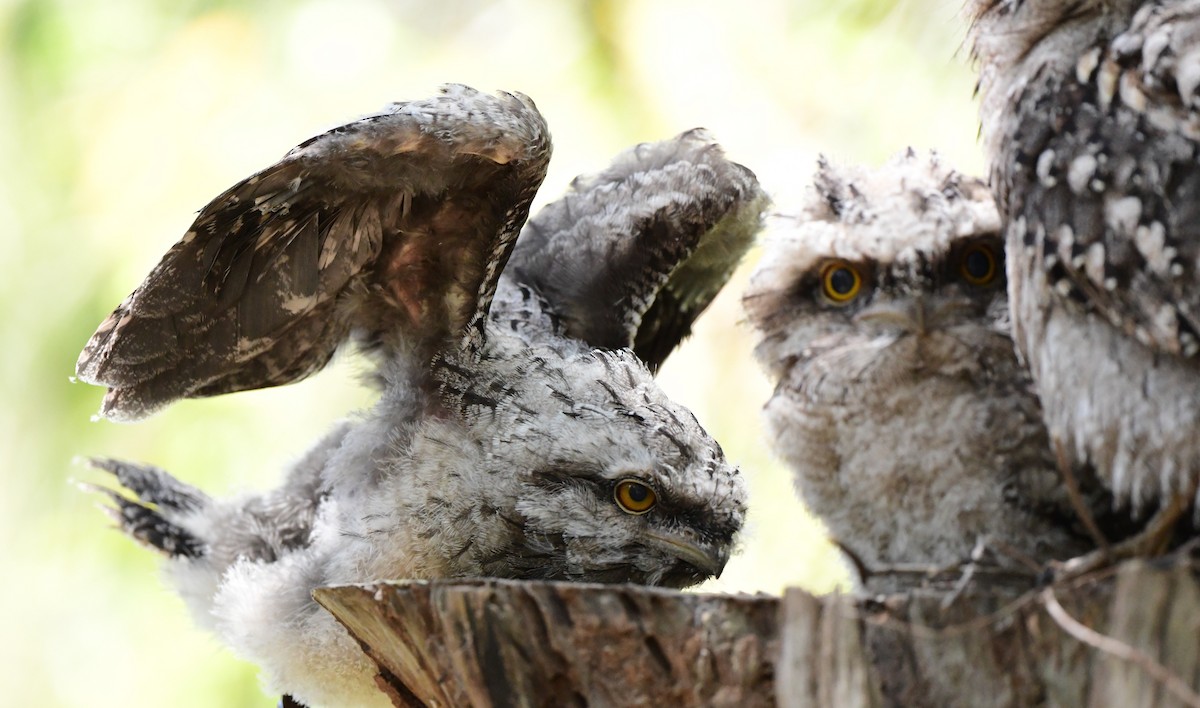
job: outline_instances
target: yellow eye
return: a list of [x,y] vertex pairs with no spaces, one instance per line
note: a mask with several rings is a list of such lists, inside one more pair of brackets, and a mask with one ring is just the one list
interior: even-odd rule
[[960,273],[963,279],[968,283],[975,286],[984,286],[993,282],[998,275],[999,270],[996,253],[991,247],[980,244],[969,246],[963,253],[960,264]]
[[657,501],[656,494],[648,485],[635,480],[628,479],[618,482],[614,490],[615,501],[622,510],[630,514],[640,515],[645,513],[654,507]]
[[845,261],[831,261],[823,266],[820,273],[822,290],[826,298],[836,304],[844,304],[849,302],[860,293],[863,282],[862,276],[855,267]]

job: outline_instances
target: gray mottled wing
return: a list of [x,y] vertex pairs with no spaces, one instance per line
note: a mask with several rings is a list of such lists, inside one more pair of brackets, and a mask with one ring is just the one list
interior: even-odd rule
[[525,227],[507,271],[516,280],[536,287],[561,316],[568,334],[599,348],[631,348],[653,369],[660,365],[719,291],[761,227],[762,213],[768,202],[752,171],[725,158],[721,149],[704,130],[695,129],[663,142],[641,144],[619,155],[604,172],[577,177],[564,197],[546,206]]
[[1127,33],[1082,55],[1074,77],[1030,82],[1019,99],[1017,144],[1010,148],[1014,157],[997,165],[1001,202],[1006,208],[1012,242],[1024,245],[1030,267],[1042,270],[1055,297],[1098,314],[1156,351],[1193,357],[1200,347],[1200,125],[1200,2],[1181,3],[1147,3]]
[[205,206],[188,232],[92,336],[76,363],[80,379],[109,387],[100,413],[114,419],[135,420],[176,399],[273,386],[297,380],[323,367],[336,349],[351,334],[371,346],[428,355],[458,336],[470,337],[486,314],[496,283],[546,169],[550,152],[549,132],[532,102],[521,95],[489,95],[454,84],[428,100],[393,104],[383,111],[329,131],[294,148],[281,161],[236,185]]

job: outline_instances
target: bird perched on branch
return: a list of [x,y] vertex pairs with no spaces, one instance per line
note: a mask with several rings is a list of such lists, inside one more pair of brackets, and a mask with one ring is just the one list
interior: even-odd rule
[[436,98],[402,103],[314,138],[210,202],[184,237],[87,343],[77,368],[82,379],[110,387],[101,412],[119,420],[139,418],[182,396],[203,396],[286,383],[318,370],[342,342],[354,339],[373,356],[382,393],[375,408],[329,432],[273,491],[217,500],[155,468],[98,459],[136,498],[109,491],[122,530],[168,555],[167,574],[193,611],[238,653],[262,665],[269,685],[308,704],[361,705],[386,702],[371,680],[377,669],[310,594],[317,586],[397,578],[494,577],[640,583],[683,587],[720,573],[745,514],[744,482],[690,412],[665,398],[646,366],[660,363],[720,288],[757,231],[766,201],[751,171],[729,161],[700,129],[622,153],[605,172],[575,180],[570,192],[529,223],[511,261],[509,256],[551,156],[547,127],[529,98],[449,86]]
[[[763,412],[772,446],[794,470],[797,489],[834,538],[857,561],[870,589],[892,591],[925,576],[895,572],[946,567],[969,560],[978,540],[1036,562],[1083,552],[1090,542],[1082,528],[1072,524],[1070,501],[1061,484],[1029,376],[1017,360],[1010,336],[999,218],[986,183],[955,172],[935,155],[919,156],[909,149],[877,170],[834,166],[822,158],[801,215],[779,220],[744,297],[745,308],[761,339],[754,352],[777,385]],[[1097,490],[1094,484],[1084,490],[1093,504]]]
[[982,133],[1009,252],[1008,272],[1015,341],[1040,390],[1049,431],[1073,464],[1088,464],[1135,517],[1157,508],[1145,531],[1123,546],[1124,553],[1145,553],[1160,548],[1178,519],[1196,500],[1200,461],[1200,286],[1200,2],[1127,0],[972,0],[967,7],[972,20],[971,47],[979,68]]

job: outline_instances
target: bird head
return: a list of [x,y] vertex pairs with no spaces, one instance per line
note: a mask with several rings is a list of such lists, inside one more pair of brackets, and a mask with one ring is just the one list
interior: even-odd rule
[[536,347],[522,361],[523,376],[502,376],[510,384],[488,402],[468,406],[464,415],[482,449],[481,494],[488,497],[487,506],[505,520],[496,530],[508,540],[493,545],[490,555],[481,544],[475,559],[484,574],[501,577],[598,582],[629,582],[682,588],[721,574],[745,518],[746,494],[742,476],[689,411],[667,399],[644,364],[629,350],[591,350],[585,347],[565,351]]
[[887,358],[889,374],[957,370],[959,360],[978,358],[980,350],[1010,351],[1004,256],[997,212],[986,184],[948,169],[934,154],[924,158],[908,150],[877,171],[835,167],[822,159],[803,215],[781,218],[745,297],[747,312],[764,337],[755,353],[774,375],[784,377],[797,362],[825,361],[829,371],[844,375],[881,373],[879,362]]

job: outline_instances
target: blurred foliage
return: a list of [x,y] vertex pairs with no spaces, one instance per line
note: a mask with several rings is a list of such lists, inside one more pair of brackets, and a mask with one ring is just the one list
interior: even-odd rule
[[[265,486],[331,422],[368,403],[372,396],[357,383],[353,356],[303,385],[178,405],[146,423],[130,426],[90,421],[101,391],[68,381],[76,355],[91,331],[183,232],[206,200],[315,132],[395,100],[427,95],[445,80],[522,91],[535,98],[554,131],[557,151],[541,200],[559,193],[574,174],[603,166],[611,155],[635,141],[663,138],[699,124],[714,130],[731,156],[755,169],[784,212],[800,197],[819,149],[837,160],[878,162],[907,145],[936,147],[963,170],[979,170],[971,78],[958,51],[962,29],[955,1],[816,0],[440,0],[271,0],[250,4],[209,0],[0,0],[0,244],[9,265],[0,284],[0,335],[7,348],[0,386],[9,405],[0,412],[0,445],[7,469],[0,509],[5,574],[0,617],[0,683],[11,706],[268,706],[251,666],[233,658],[191,623],[180,601],[156,579],[156,558],[118,535],[68,479],[100,480],[73,460],[77,455],[113,455],[154,462],[215,493]],[[763,446],[757,414],[770,389],[753,365],[736,298],[746,275],[745,267],[661,375],[668,392],[691,407],[745,471],[751,486],[753,514],[741,553],[707,590],[776,592],[789,583],[824,592],[846,578],[839,559],[793,497],[788,476]]]

